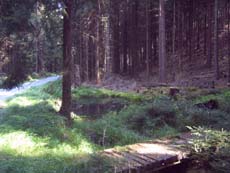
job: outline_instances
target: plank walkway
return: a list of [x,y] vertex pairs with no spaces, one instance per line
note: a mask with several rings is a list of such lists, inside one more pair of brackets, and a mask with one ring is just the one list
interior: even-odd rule
[[190,144],[190,139],[192,138],[191,134],[183,134],[183,135],[176,137],[157,140],[126,146],[124,148],[116,149],[115,148],[111,149],[104,150],[102,153],[104,156],[109,158],[114,161],[114,173],[142,173],[158,171],[165,168],[178,164],[189,157],[190,152],[188,148]]

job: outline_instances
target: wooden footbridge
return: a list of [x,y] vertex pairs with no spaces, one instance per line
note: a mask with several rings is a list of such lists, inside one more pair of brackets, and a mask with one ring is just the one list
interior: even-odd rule
[[107,157],[113,160],[114,166],[114,173],[150,173],[161,170],[168,167],[178,164],[180,164],[183,160],[188,159],[190,152],[189,147],[191,138],[191,134],[183,134],[183,135],[176,137],[164,139],[145,142],[127,146],[123,148],[117,149],[110,149],[104,150],[102,154]]

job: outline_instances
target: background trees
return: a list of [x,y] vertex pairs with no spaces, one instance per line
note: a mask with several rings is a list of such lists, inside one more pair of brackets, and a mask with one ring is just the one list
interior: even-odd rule
[[[203,73],[207,80],[222,79],[227,81],[228,71],[227,61],[228,53],[228,25],[229,12],[228,7],[230,2],[226,0],[217,1],[213,0],[204,0],[198,1],[190,0],[144,1],[136,0],[132,1],[128,0],[107,1],[103,0],[76,0],[73,4],[73,23],[72,21],[73,37],[72,55],[74,59],[74,69],[72,73],[75,77],[74,81],[75,85],[85,81],[96,81],[99,83],[114,74],[147,80],[144,76],[150,76],[149,81],[158,81],[158,79],[167,82],[177,82],[178,85],[188,85]],[[34,72],[38,73],[49,72],[60,72],[62,68],[62,49],[63,39],[62,30],[63,26],[62,9],[63,1],[59,0],[53,1],[42,0],[18,1],[7,0],[1,2],[1,18],[0,22],[1,28],[1,43],[12,43],[7,47],[1,46],[1,56],[7,57],[8,61],[2,61],[2,66],[1,71],[6,72],[11,79],[17,78],[13,75],[13,67],[20,63],[24,64],[20,71],[24,74],[20,79]],[[165,6],[165,14],[164,21],[160,11],[160,6],[163,2]],[[15,61],[16,57],[22,57],[22,61]],[[158,31],[165,28],[165,32]]]
[[[148,1],[136,1],[120,0],[115,2],[111,2],[111,7],[106,6],[102,1],[81,2],[78,7],[85,6],[85,13],[76,17],[76,21],[80,21],[79,27],[75,26],[77,35],[84,38],[76,42],[76,50],[87,48],[86,39],[89,43],[90,47],[88,52],[81,52],[75,57],[80,68],[82,81],[95,79],[104,76],[108,67],[115,74],[137,77],[146,74],[150,75],[153,80],[157,81],[158,75],[160,79],[165,78],[165,82],[176,81],[180,84],[185,85],[189,85],[181,81],[189,77],[198,76],[203,70],[206,76],[212,76],[208,80],[218,79],[217,76],[218,73],[220,78],[224,79],[227,74],[226,57],[227,57],[225,44],[227,36],[227,32],[226,27],[228,23],[227,18],[227,7],[228,1],[218,1],[218,7],[215,3],[215,0],[210,1],[204,0],[198,2],[193,0],[165,1],[154,2]],[[164,21],[160,14],[160,4],[165,2],[165,37],[163,29]],[[109,22],[110,32],[108,35],[105,25],[105,21],[108,8],[111,8]],[[112,67],[106,66],[106,60],[107,54],[111,55],[112,63]],[[164,46],[159,46],[165,42],[165,51],[161,50]]]

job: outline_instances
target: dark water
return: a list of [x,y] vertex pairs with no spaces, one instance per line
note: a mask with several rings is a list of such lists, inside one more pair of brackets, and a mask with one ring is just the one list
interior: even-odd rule
[[111,102],[106,103],[102,103],[96,104],[98,103],[86,104],[81,104],[76,102],[74,103],[72,108],[73,112],[80,116],[84,116],[90,119],[94,119],[99,118],[105,114],[112,111],[116,111],[117,112],[124,108],[126,105],[122,103],[116,102],[111,101]]

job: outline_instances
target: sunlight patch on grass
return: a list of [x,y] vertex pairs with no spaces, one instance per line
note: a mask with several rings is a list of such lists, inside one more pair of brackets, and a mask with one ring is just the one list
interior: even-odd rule
[[79,144],[75,146],[76,145],[69,144],[65,142],[61,142],[57,140],[53,140],[49,138],[41,138],[31,135],[26,132],[20,131],[15,131],[17,132],[13,132],[5,134],[0,134],[0,152],[3,152],[10,155],[32,157],[39,157],[47,155],[49,155],[63,158],[68,157],[72,157],[78,154],[89,154],[94,152],[94,148],[90,143],[83,139],[78,139]]
[[15,153],[16,155],[31,156],[37,155],[37,154],[36,150],[46,145],[46,143],[41,141],[35,141],[34,137],[29,135],[28,133],[21,131],[16,131],[18,132],[14,132],[6,134],[0,134],[0,151],[11,151]]
[[39,103],[40,102],[42,101],[38,99],[31,99],[25,96],[19,96],[17,97],[16,97],[8,102],[8,105],[17,105],[23,107],[32,106]]

